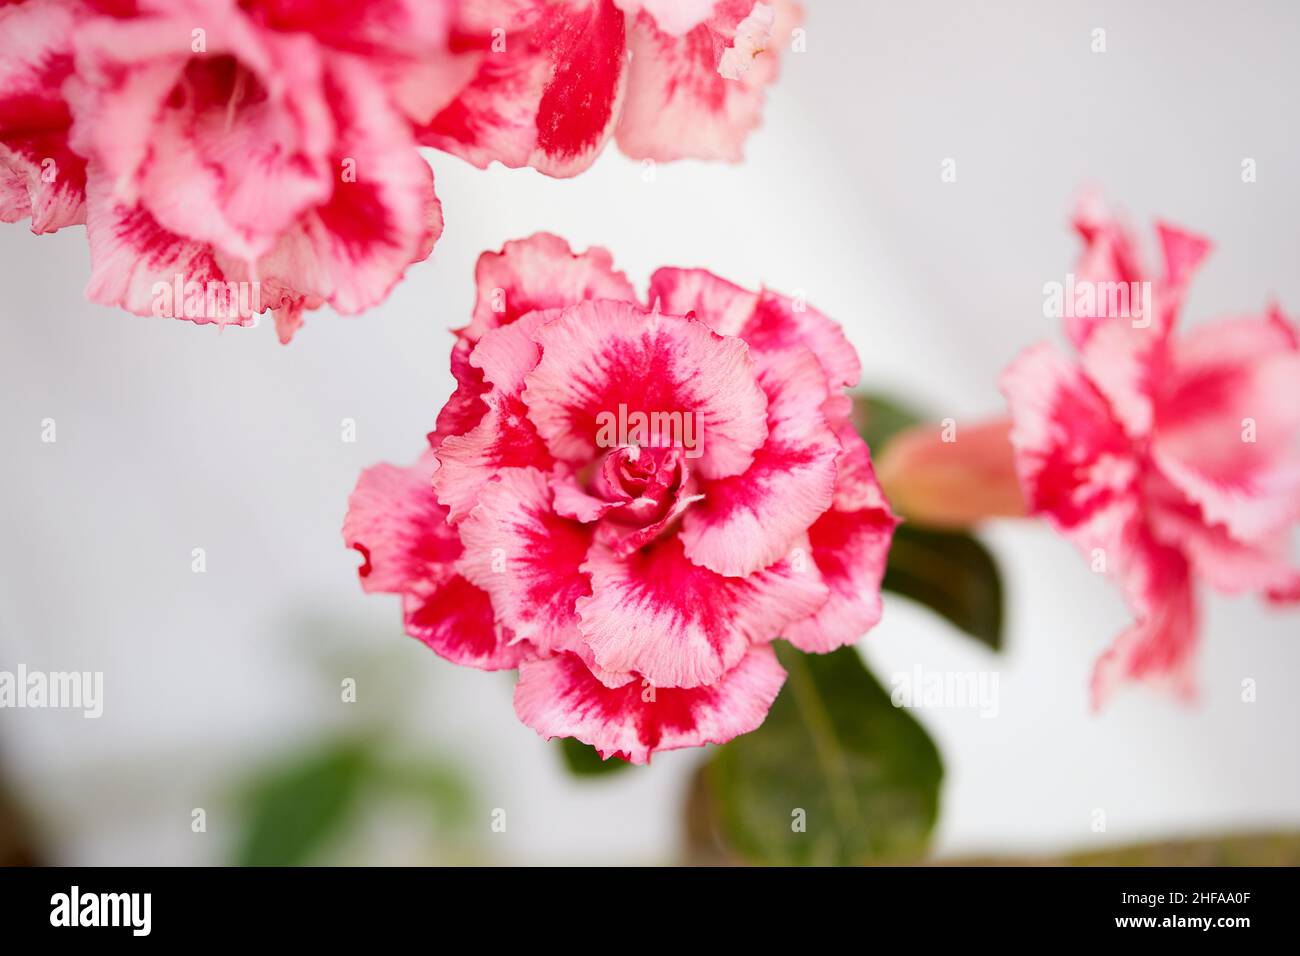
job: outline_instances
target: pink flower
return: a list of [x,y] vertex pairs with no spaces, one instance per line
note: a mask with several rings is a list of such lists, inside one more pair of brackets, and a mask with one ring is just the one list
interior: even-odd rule
[[[417,151],[388,66],[424,44],[433,50],[443,42],[449,12],[440,3],[394,2],[299,4],[267,0],[238,4],[231,0],[142,0],[129,16],[96,18],[75,32],[76,73],[65,89],[73,108],[72,146],[88,160],[88,235],[92,252],[91,299],[144,314],[158,309],[158,291],[180,274],[189,282],[258,282],[262,305],[277,309],[277,327],[286,341],[300,322],[301,311],[328,303],[343,314],[359,312],[383,299],[410,263],[426,258],[443,225],[430,170]],[[184,315],[200,321],[250,321],[249,315]]]
[[444,149],[482,167],[496,160],[510,167],[531,166],[551,176],[571,176],[588,168],[612,134],[624,153],[636,159],[670,160],[686,158],[740,160],[744,139],[759,123],[765,87],[777,77],[779,53],[802,13],[791,0],[524,0],[508,5],[469,1],[461,5],[455,36],[472,78],[454,99],[420,131],[421,142]]
[[72,118],[59,90],[73,69],[70,42],[74,24],[89,11],[79,0],[29,0],[25,3],[0,5],[0,221],[16,222],[30,217],[32,233],[45,233],[85,221],[85,162],[68,148],[68,133]]
[[546,737],[570,736],[641,764],[655,751],[728,740],[759,726],[785,678],[769,643],[782,636],[805,651],[825,652],[854,641],[880,618],[879,586],[895,520],[875,480],[867,448],[849,424],[845,388],[858,380],[859,361],[837,326],[813,309],[771,292],[751,293],[701,270],[661,269],[652,277],[647,308],[602,249],[577,255],[558,237],[542,233],[480,257],[472,322],[458,333],[451,364],[459,382],[419,463],[407,469],[383,464],[364,472],[351,499],[343,537],[363,555],[362,587],[402,595],[407,631],[452,661],[486,669],[520,668],[514,701],[519,718]]
[[1287,561],[1290,533],[1300,512],[1300,351],[1295,328],[1275,308],[1265,315],[1232,317],[1176,335],[1175,326],[1188,280],[1210,248],[1207,240],[1164,224],[1157,227],[1165,267],[1158,277],[1143,269],[1135,240],[1120,223],[1091,201],[1082,205],[1075,222],[1086,248],[1072,282],[1076,293],[1065,297],[1066,327],[1078,359],[1070,359],[1046,343],[1028,350],[1005,373],[1002,384],[1012,412],[1016,465],[1030,509],[1045,516],[1085,552],[1095,567],[1119,579],[1136,620],[1098,661],[1091,686],[1099,705],[1122,678],[1158,681],[1187,696],[1194,690],[1191,665],[1198,629],[1193,581],[1200,579],[1223,592],[1262,591],[1275,600],[1299,598],[1300,577]]
[[340,313],[355,314],[383,300],[410,264],[427,258],[442,229],[441,208],[418,144],[437,146],[484,167],[493,160],[567,177],[588,167],[611,134],[635,158],[739,158],[744,138],[758,123],[765,86],[777,75],[777,52],[799,18],[790,0],[433,0],[29,0],[0,7],[0,220],[30,219],[34,233],[85,222],[91,250],[90,299],[131,311],[220,324],[252,324],[255,314],[271,308],[282,341],[289,341],[306,311],[328,304]]
[[[93,259],[88,297],[141,314],[163,314],[205,322],[251,324],[254,312],[275,308],[278,331],[286,342],[306,310],[328,303],[342,313],[356,313],[382,300],[409,264],[427,257],[443,225],[430,169],[417,152],[410,122],[427,119],[441,104],[422,59],[444,51],[452,3],[409,0],[298,3],[281,0],[84,0],[33,0],[0,11],[6,21],[0,63],[9,79],[0,98],[0,157],[11,172],[4,182],[4,215],[11,220],[30,208],[36,232],[85,220]],[[49,184],[34,180],[41,154],[51,155],[63,175]],[[24,202],[13,184],[23,174],[31,184]]]

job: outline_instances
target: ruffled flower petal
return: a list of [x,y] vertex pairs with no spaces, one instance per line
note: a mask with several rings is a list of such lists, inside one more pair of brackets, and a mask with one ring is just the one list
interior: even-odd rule
[[826,587],[807,568],[797,569],[797,560],[789,558],[744,578],[724,577],[694,564],[686,557],[679,538],[669,536],[623,558],[596,544],[583,567],[592,579],[592,595],[577,601],[582,633],[598,664],[609,671],[636,671],[657,687],[696,687],[714,682],[742,658],[749,646],[778,638],[784,624],[816,612],[827,600]]
[[800,18],[799,7],[783,0],[767,3],[744,0],[719,0],[712,17],[680,36],[664,31],[650,13],[639,14],[630,26],[628,43],[632,53],[626,101],[616,134],[620,149],[632,158],[670,161],[685,158],[741,160],[745,138],[759,125],[766,86],[775,80],[779,69],[779,54]]
[[457,566],[463,575],[490,595],[497,620],[519,639],[525,639],[542,651],[577,650],[581,644],[575,602],[591,592],[587,577],[580,570],[594,536],[591,528],[555,513],[546,476],[532,468],[505,470],[481,491],[476,506],[457,528],[466,551]]
[[728,741],[761,725],[786,676],[770,646],[752,647],[741,660],[714,684],[689,689],[657,687],[646,681],[632,681],[612,689],[596,678],[576,656],[568,654],[523,663],[515,693],[515,710],[521,721],[546,738],[572,737],[597,748],[605,759],[616,756],[638,764],[648,763],[653,752]]

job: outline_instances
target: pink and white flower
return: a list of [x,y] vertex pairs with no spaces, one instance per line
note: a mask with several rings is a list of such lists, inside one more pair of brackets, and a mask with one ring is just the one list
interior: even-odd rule
[[381,301],[410,264],[427,258],[442,229],[441,208],[418,144],[437,146],[484,167],[494,160],[563,177],[585,170],[612,134],[636,158],[739,158],[742,140],[757,123],[765,87],[776,75],[778,50],[800,15],[790,0],[690,0],[309,0],[8,0],[0,3],[0,220],[30,219],[35,233],[86,223],[93,264],[88,297],[141,314],[173,315],[200,323],[251,324],[255,313],[271,308],[282,341],[289,341],[306,311],[328,304],[340,313],[355,314]]
[[[489,669],[520,668],[514,703],[520,719],[546,737],[569,736],[641,764],[655,751],[728,740],[759,726],[785,678],[769,644],[781,636],[805,651],[826,652],[854,641],[880,618],[880,579],[896,521],[875,479],[867,447],[848,424],[844,389],[858,380],[858,359],[837,325],[816,311],[770,291],[749,292],[701,270],[660,269],[651,280],[647,307],[601,249],[575,254],[559,238],[542,233],[480,258],[475,317],[458,335],[451,355],[458,385],[421,460],[409,469],[383,464],[364,472],[350,501],[343,537],[363,555],[362,587],[403,596],[407,631],[453,662]],[[614,411],[647,414],[630,439],[610,440]],[[699,443],[683,445],[669,424],[690,420]]]
[[1123,225],[1094,202],[1083,203],[1074,223],[1086,242],[1078,273],[1081,282],[1150,282],[1152,308],[1141,320],[1115,314],[1101,295],[1093,312],[1074,316],[1066,323],[1075,358],[1045,344],[1029,349],[1006,372],[1001,383],[1012,413],[1015,462],[1030,510],[1044,516],[1120,582],[1136,620],[1098,661],[1092,683],[1094,702],[1101,703],[1122,679],[1159,682],[1186,696],[1194,690],[1192,664],[1197,638],[1196,580],[1228,593],[1258,590],[1277,602],[1300,598],[1300,575],[1288,560],[1292,530],[1300,513],[1300,354],[1295,327],[1275,307],[1264,314],[1228,318],[1178,334],[1175,326],[1188,282],[1210,247],[1208,240],[1168,225],[1157,225],[1164,270],[1156,275],[1143,268],[1136,240]]
[[[179,274],[196,283],[257,282],[263,305],[275,309],[280,338],[288,340],[306,310],[328,303],[343,314],[359,312],[383,299],[408,265],[427,256],[443,225],[429,167],[419,156],[396,90],[398,65],[416,48],[444,44],[449,10],[443,3],[394,2],[294,4],[265,0],[140,0],[127,15],[97,17],[79,26],[74,39],[76,71],[64,88],[73,112],[72,147],[88,160],[88,236],[93,256],[89,297],[145,315],[156,309],[155,287]],[[247,323],[252,317],[221,314],[196,320]]]

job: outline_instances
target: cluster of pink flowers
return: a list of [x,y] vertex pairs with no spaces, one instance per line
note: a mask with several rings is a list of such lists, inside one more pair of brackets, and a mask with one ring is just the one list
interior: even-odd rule
[[[810,307],[769,291],[749,292],[702,270],[660,268],[642,301],[602,249],[576,255],[556,236],[539,234],[479,259],[477,303],[470,324],[456,334],[451,363],[459,386],[439,416],[428,450],[413,467],[377,466],[364,472],[351,499],[343,537],[364,556],[360,576],[366,590],[401,594],[407,631],[453,662],[486,669],[520,669],[514,703],[520,719],[546,737],[573,737],[640,764],[656,751],[728,740],[761,724],[785,677],[769,643],[782,636],[804,651],[825,652],[855,641],[880,618],[880,581],[896,521],[875,479],[867,447],[850,425],[847,388],[859,380],[859,359],[837,325]],[[682,421],[691,421],[690,442],[680,442]]]
[[1165,684],[1184,696],[1194,691],[1192,665],[1198,630],[1194,583],[1199,579],[1227,594],[1258,590],[1277,603],[1300,600],[1300,574],[1289,562],[1291,535],[1300,514],[1300,335],[1276,307],[1263,314],[1230,317],[1177,335],[1176,326],[1188,281],[1210,248],[1207,240],[1171,226],[1158,226],[1164,268],[1155,274],[1143,267],[1135,238],[1095,201],[1087,201],[1075,219],[1086,246],[1074,278],[1094,290],[1147,290],[1146,309],[1116,308],[1119,296],[1095,295],[1091,307],[1067,316],[1066,331],[1078,357],[1071,359],[1047,343],[1028,350],[1006,372],[1002,385],[1012,411],[1015,464],[1030,511],[1044,516],[1083,550],[1093,565],[1118,579],[1136,619],[1097,663],[1092,684],[1094,700],[1100,704],[1122,679],[1139,679]]
[[[431,145],[483,167],[493,161],[568,177],[588,167],[611,135],[632,158],[739,158],[744,136],[758,124],[763,94],[800,12],[788,0],[189,0],[10,0],[0,3],[0,220],[28,219],[37,234],[85,223],[91,252],[90,299],[141,314],[159,313],[159,293],[183,288],[256,284],[258,309],[273,309],[281,339],[287,342],[307,311],[327,303],[340,313],[356,313],[382,301],[409,265],[427,257],[444,227],[430,169],[416,147]],[[225,298],[215,308],[167,312],[199,322],[251,322]]]

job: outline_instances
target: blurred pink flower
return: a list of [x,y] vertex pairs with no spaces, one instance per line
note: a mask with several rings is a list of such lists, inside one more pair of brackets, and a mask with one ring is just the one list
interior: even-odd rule
[[651,278],[648,309],[602,249],[577,255],[558,237],[540,234],[480,257],[474,319],[458,333],[451,360],[459,384],[430,439],[431,449],[410,469],[381,464],[364,472],[350,501],[343,537],[363,555],[362,587],[402,595],[407,631],[452,661],[486,669],[520,668],[514,703],[520,719],[546,737],[573,737],[641,764],[655,751],[728,740],[759,726],[785,678],[769,644],[780,635],[805,651],[825,652],[854,641],[879,619],[881,579],[895,520],[874,477],[867,447],[849,425],[845,388],[857,382],[859,361],[837,325],[811,308],[771,292],[751,293],[701,270],[661,269]]
[[1016,465],[1030,510],[1043,515],[1082,549],[1095,566],[1119,579],[1136,620],[1097,662],[1092,684],[1094,702],[1100,704],[1123,678],[1162,682],[1186,697],[1194,691],[1192,664],[1198,624],[1193,583],[1197,578],[1224,592],[1260,591],[1277,601],[1300,598],[1300,576],[1288,561],[1291,533],[1300,511],[1300,356],[1295,329],[1276,308],[1263,315],[1228,318],[1175,335],[1175,326],[1188,280],[1210,248],[1206,239],[1163,224],[1157,227],[1164,267],[1158,276],[1144,269],[1132,234],[1093,200],[1082,204],[1074,222],[1086,244],[1073,284],[1092,293],[1092,306],[1067,311],[1066,330],[1078,356],[1071,359],[1046,343],[1027,350],[1006,372],[1001,383],[1012,413]]
[[614,130],[625,151],[638,158],[739,158],[742,140],[758,122],[764,86],[776,76],[778,44],[798,19],[791,1],[711,0],[667,4],[654,0],[421,0],[30,0],[0,5],[0,220],[30,219],[34,233],[85,222],[93,261],[88,297],[141,314],[169,315],[202,323],[251,324],[257,312],[272,308],[283,342],[300,326],[304,311],[325,305],[353,314],[382,301],[410,264],[427,258],[442,229],[442,212],[419,143],[440,147],[483,167],[493,160],[565,177],[587,168]]

